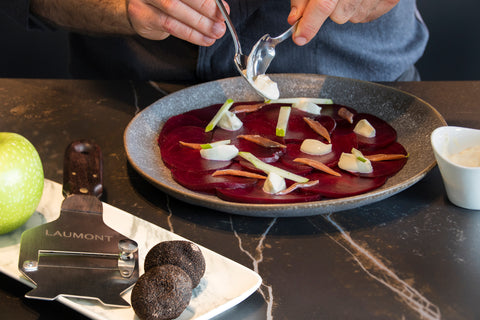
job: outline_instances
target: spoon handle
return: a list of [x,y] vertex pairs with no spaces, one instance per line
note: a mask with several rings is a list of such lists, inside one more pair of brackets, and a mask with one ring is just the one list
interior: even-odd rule
[[299,21],[298,20],[295,24],[290,27],[290,28],[280,35],[271,39],[274,43],[275,45],[278,44],[291,37],[295,31]]
[[233,24],[227,11],[221,0],[215,0],[217,6],[220,10],[224,18],[228,28],[234,41],[235,51],[238,54],[243,55],[241,48],[240,41]]

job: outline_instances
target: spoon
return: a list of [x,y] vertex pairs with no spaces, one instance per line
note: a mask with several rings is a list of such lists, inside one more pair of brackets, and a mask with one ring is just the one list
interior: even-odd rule
[[255,79],[257,76],[265,74],[265,73],[271,62],[275,56],[275,46],[287,39],[291,37],[295,30],[298,24],[298,21],[287,30],[279,36],[272,38],[268,33],[259,39],[257,43],[253,46],[252,50],[247,60],[247,79]]
[[261,96],[266,99],[270,99],[269,95],[264,92],[255,85],[253,78],[247,77],[247,61],[249,57],[243,53],[241,47],[237,33],[225,7],[224,6],[221,0],[215,0],[215,1],[223,16],[225,20],[227,26],[232,36],[235,48],[234,63],[236,67],[239,72],[247,81],[254,90]]
[[244,78],[248,80],[246,77],[246,69],[248,56],[244,55],[242,51],[238,36],[231,20],[226,9],[223,4],[221,0],[215,0],[216,3],[222,14],[225,19],[226,24],[229,30],[234,41],[235,50],[234,61],[235,65],[240,73]]

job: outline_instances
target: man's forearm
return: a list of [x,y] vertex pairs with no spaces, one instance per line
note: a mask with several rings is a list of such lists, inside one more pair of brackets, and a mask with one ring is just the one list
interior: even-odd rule
[[30,9],[32,13],[41,18],[56,26],[78,32],[93,34],[114,34],[129,35],[135,33],[128,20],[125,0],[31,0]]

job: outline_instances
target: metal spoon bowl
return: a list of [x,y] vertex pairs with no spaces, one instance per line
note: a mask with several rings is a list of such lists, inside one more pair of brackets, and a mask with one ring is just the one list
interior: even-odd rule
[[265,99],[269,99],[264,93],[255,86],[253,78],[247,76],[247,67],[248,55],[243,54],[240,43],[238,35],[230,18],[228,13],[221,0],[215,0],[216,3],[222,14],[225,19],[226,24],[232,36],[235,48],[234,63],[237,69],[242,76],[259,95]]
[[290,38],[295,31],[298,23],[298,21],[287,30],[279,36],[273,38],[268,34],[267,34],[260,38],[258,42],[254,45],[250,54],[247,60],[247,70],[246,74],[248,79],[255,79],[259,75],[265,74],[265,73],[274,57],[275,57],[275,46],[287,39]]
[[221,0],[215,0],[217,6],[220,10],[225,20],[227,26],[232,36],[235,48],[234,63],[237,69],[242,76],[259,95],[268,100],[270,97],[256,86],[254,81],[257,76],[261,74],[265,74],[265,72],[275,55],[275,46],[290,37],[291,37],[298,23],[296,23],[286,31],[279,36],[272,39],[268,34],[263,36],[254,46],[250,55],[246,56],[242,51],[238,35],[228,13]]

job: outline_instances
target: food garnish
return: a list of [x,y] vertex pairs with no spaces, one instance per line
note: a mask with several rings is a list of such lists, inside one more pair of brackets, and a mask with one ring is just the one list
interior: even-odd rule
[[280,108],[280,109],[277,122],[276,131],[276,136],[283,137],[286,135],[287,128],[288,126],[288,122],[290,115],[291,111],[291,107],[285,106],[281,107]]
[[292,108],[295,108],[302,111],[312,114],[316,115],[320,115],[322,108],[316,104],[310,101],[306,100],[302,100],[298,102],[292,104]]
[[365,119],[361,119],[361,120],[357,122],[356,126],[354,127],[353,131],[358,134],[368,138],[372,138],[376,136],[376,131],[374,127]]
[[403,159],[408,158],[408,153],[407,155],[403,154],[372,154],[374,155],[369,155],[363,156],[367,159],[374,162],[381,161],[386,161]]
[[253,86],[265,96],[266,98],[271,99],[278,99],[280,95],[277,83],[270,79],[268,76],[264,74],[259,74],[253,81]]
[[296,190],[297,189],[308,188],[317,185],[319,182],[319,180],[313,180],[305,183],[295,183],[291,185],[287,188],[283,190],[278,192],[277,195],[285,195],[290,193]]
[[237,148],[233,145],[220,145],[213,148],[205,149],[201,149],[200,152],[202,158],[208,160],[224,161],[228,161],[234,158],[238,155],[239,152]]
[[260,103],[252,104],[244,104],[236,105],[233,109],[232,107],[231,112],[236,113],[234,114],[241,113],[247,113],[254,112],[259,110],[264,106],[267,104],[263,102]]
[[231,169],[225,169],[221,170],[218,170],[212,173],[212,176],[230,175],[234,176],[238,176],[252,178],[262,179],[266,179],[267,177],[262,175],[247,171]]
[[332,99],[324,98],[313,98],[299,97],[297,98],[283,98],[274,100],[270,100],[269,103],[293,104],[297,104],[301,103],[308,102],[316,104],[333,104],[333,103]]
[[190,148],[199,150],[204,149],[209,149],[213,148],[217,146],[230,144],[231,142],[231,140],[221,140],[214,142],[205,144],[195,143],[191,143],[180,141],[178,142],[183,146],[190,147]]
[[[169,119],[163,128],[158,140],[164,164],[170,169],[174,180],[181,185],[193,191],[214,195],[224,200],[245,203],[295,203],[353,196],[376,189],[405,165],[409,154],[398,141],[395,129],[387,122],[371,114],[358,112],[348,106],[330,105],[331,101],[323,99],[294,98],[273,100],[265,102],[234,102],[229,99],[221,107],[217,104],[200,109],[195,109]],[[322,115],[307,116],[304,110],[292,109],[291,103],[301,103],[307,104],[320,104]],[[220,129],[220,119],[228,120],[232,114],[243,124],[238,131]],[[363,121],[375,129],[375,137],[367,137],[353,130],[355,126],[362,126]],[[339,114],[351,120],[344,121]],[[270,181],[266,175],[272,175]]]
[[305,120],[305,121],[309,126],[313,130],[318,134],[323,137],[330,143],[331,143],[331,139],[330,135],[328,131],[322,124],[317,121],[307,117],[302,118]]
[[345,107],[341,107],[338,111],[338,115],[342,118],[346,120],[350,123],[352,124],[353,122],[353,116],[354,116],[352,112],[351,112],[347,109]]
[[217,125],[221,128],[225,130],[232,131],[236,131],[240,129],[243,125],[242,121],[233,113],[227,110],[221,117]]
[[238,135],[237,138],[241,138],[259,145],[266,148],[286,148],[286,145],[280,143],[267,138],[263,137],[259,135]]
[[205,132],[209,132],[212,131],[220,120],[222,116],[226,113],[233,104],[235,102],[231,99],[227,99],[212,119],[208,124],[205,129]]
[[274,172],[269,172],[267,178],[264,183],[263,187],[263,191],[270,194],[276,194],[281,191],[286,189],[286,183],[284,177],[283,177],[278,174]]
[[296,158],[292,161],[308,165],[314,168],[329,174],[336,176],[341,176],[341,174],[334,170],[329,167],[323,163],[322,162],[311,159],[305,158]]
[[366,159],[364,155],[358,150],[353,147],[351,153],[347,153],[343,152],[340,157],[338,164],[339,168],[340,168],[346,171],[352,172],[365,173],[369,173],[373,172],[373,168],[371,164],[370,160]]
[[302,143],[300,147],[300,151],[307,154],[314,155],[322,155],[330,153],[332,150],[332,144],[326,144],[318,140],[314,139],[305,139]]
[[309,181],[309,179],[293,173],[266,163],[260,160],[249,152],[239,152],[238,155],[250,162],[258,169],[263,171],[268,174],[271,172],[273,172],[284,178],[297,182],[301,182],[301,183]]

